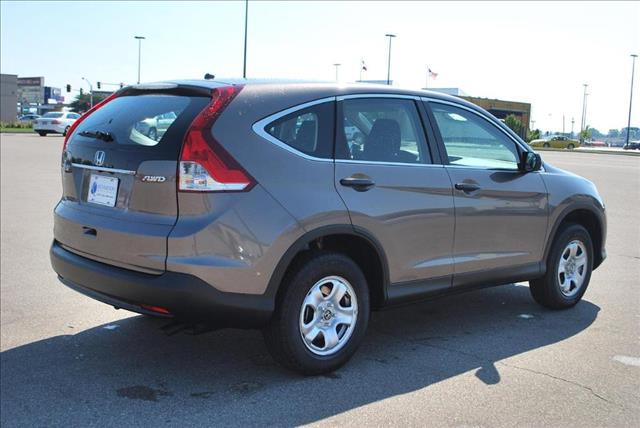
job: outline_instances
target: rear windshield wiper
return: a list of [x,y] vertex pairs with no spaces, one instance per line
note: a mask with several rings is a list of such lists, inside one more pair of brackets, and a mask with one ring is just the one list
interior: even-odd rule
[[110,132],[96,131],[82,131],[79,135],[86,137],[93,138],[107,142],[110,142],[114,140],[113,136]]

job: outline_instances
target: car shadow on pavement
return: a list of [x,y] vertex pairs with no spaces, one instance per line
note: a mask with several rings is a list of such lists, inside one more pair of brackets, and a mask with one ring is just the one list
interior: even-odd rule
[[79,332],[73,330],[73,311],[69,312],[69,333],[1,352],[1,423],[3,427],[15,425],[194,425],[297,425],[317,421],[358,407],[417,390],[470,371],[474,372],[478,382],[489,385],[501,382],[499,361],[567,339],[583,331],[595,321],[600,307],[585,301],[566,311],[549,311],[536,305],[530,297],[527,286],[510,285],[373,313],[366,340],[351,361],[337,372],[320,377],[302,377],[280,368],[270,357],[258,331],[222,330],[196,336],[181,334],[167,336],[161,328],[167,321],[135,316]]

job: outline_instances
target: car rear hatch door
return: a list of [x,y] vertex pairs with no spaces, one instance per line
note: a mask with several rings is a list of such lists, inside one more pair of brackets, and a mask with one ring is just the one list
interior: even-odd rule
[[162,273],[165,269],[168,236],[176,222],[178,214],[176,179],[180,152],[184,137],[192,121],[210,101],[211,88],[170,84],[155,84],[126,88],[81,119],[69,138],[63,153],[62,168],[63,196],[55,211],[54,237],[64,247],[83,256],[118,266],[150,273]]

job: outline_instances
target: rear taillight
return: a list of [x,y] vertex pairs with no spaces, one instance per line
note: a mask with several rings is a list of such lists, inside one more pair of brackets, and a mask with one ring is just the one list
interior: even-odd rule
[[55,124],[61,124],[61,121],[60,121],[56,119],[55,119],[50,123]]
[[112,94],[106,98],[102,101],[95,105],[78,119],[72,124],[66,134],[62,150],[65,151],[68,142],[71,136],[80,123],[84,120],[91,114],[118,96],[118,92]]
[[179,165],[179,175],[178,190],[188,192],[219,192],[248,191],[254,186],[255,181],[239,164],[213,137],[211,130],[215,121],[226,107],[241,90],[242,86],[225,86],[214,89],[212,93],[212,100],[203,111],[198,114],[189,127],[182,147]]

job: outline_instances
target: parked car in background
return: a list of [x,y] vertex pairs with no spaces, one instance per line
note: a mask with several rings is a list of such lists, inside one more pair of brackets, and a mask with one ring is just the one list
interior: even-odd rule
[[65,135],[76,120],[80,118],[80,114],[73,112],[49,112],[44,115],[33,122],[33,129],[41,136],[45,136],[50,133],[55,133]]
[[594,141],[585,141],[583,144],[583,146],[590,147],[608,147],[608,145],[606,142],[597,140],[592,140]]
[[[50,251],[52,266],[63,284],[94,299],[119,308],[199,326],[262,328],[269,351],[282,365],[305,374],[327,373],[346,363],[364,339],[371,310],[478,288],[528,280],[533,300],[550,309],[566,309],[578,304],[586,290],[592,273],[605,259],[606,220],[604,204],[593,182],[547,164],[511,130],[486,111],[462,99],[428,91],[403,90],[389,86],[265,83],[243,80],[233,83],[210,80],[165,82],[123,88],[78,121],[64,140],[61,163],[62,196],[54,211],[53,240]],[[154,140],[139,131],[139,123],[170,113],[175,118],[162,137]]]
[[40,115],[34,114],[26,114],[24,115],[23,115],[18,118],[18,122],[23,123],[30,123],[41,117]]
[[630,141],[629,144],[623,146],[623,149],[628,150],[640,150],[640,141]]
[[577,140],[570,139],[564,136],[551,136],[541,139],[532,140],[529,144],[532,147],[554,148],[567,149],[573,149],[580,146],[580,142]]

